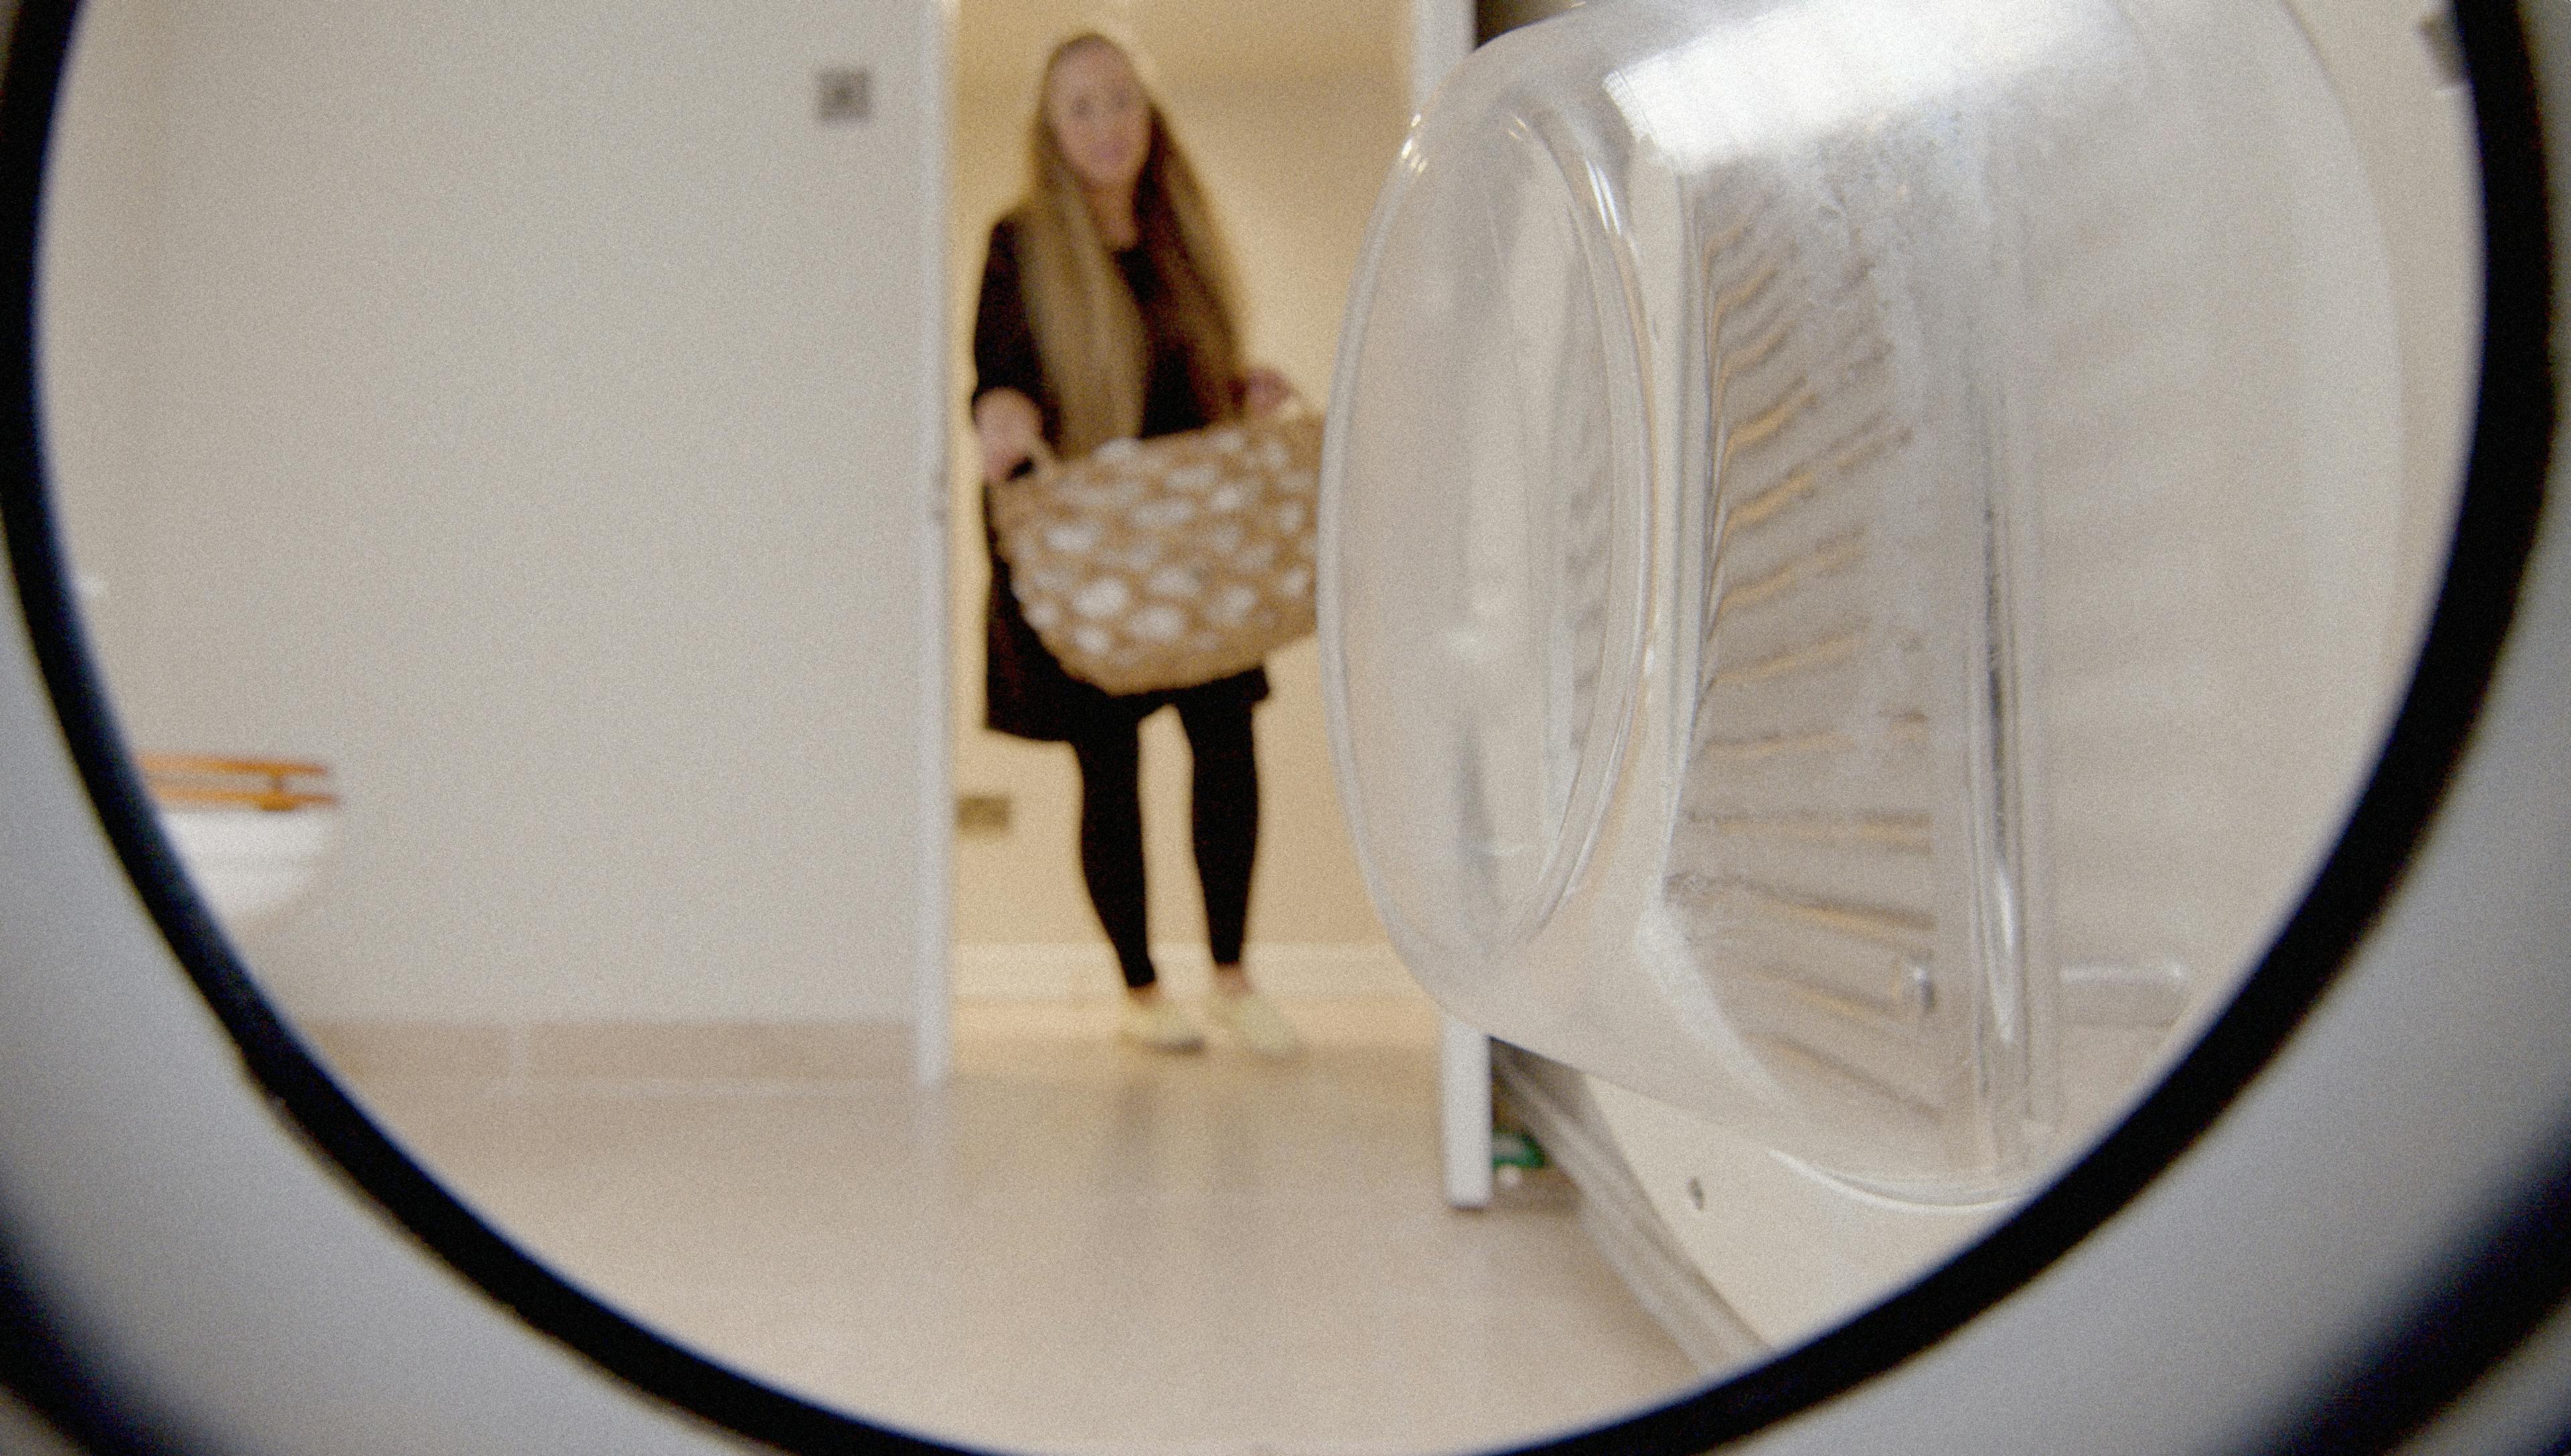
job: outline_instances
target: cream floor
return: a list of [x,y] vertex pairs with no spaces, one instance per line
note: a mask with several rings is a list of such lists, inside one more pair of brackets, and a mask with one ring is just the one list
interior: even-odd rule
[[659,1080],[595,1075],[438,1076],[394,1058],[352,1076],[386,1122],[466,1197],[573,1278],[693,1347],[800,1393],[920,1433],[987,1447],[1082,1452],[1431,1452],[1519,1441],[1649,1404],[1691,1381],[1692,1366],[1619,1284],[1574,1218],[1575,1193],[1555,1175],[1535,1177],[1483,1213],[1451,1212],[1438,1197],[1434,1014],[1415,998],[1292,1002],[1312,1046],[1295,1063],[1268,1064],[1222,1042],[1200,1057],[1153,1056],[1110,1042],[1108,1002],[961,1004],[952,1085],[924,1094],[895,1074]]

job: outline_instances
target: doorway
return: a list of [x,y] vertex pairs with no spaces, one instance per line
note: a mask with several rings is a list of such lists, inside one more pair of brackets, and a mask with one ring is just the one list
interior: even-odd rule
[[[1076,856],[1078,786],[1069,750],[984,729],[982,634],[988,580],[972,441],[962,407],[971,387],[972,315],[992,223],[1020,193],[1040,63],[1056,41],[1097,20],[1091,6],[966,0],[954,16],[948,324],[952,379],[949,597],[956,836],[953,852],[954,991],[958,999],[1112,1007],[1120,980],[1081,883]],[[1112,23],[1135,43],[1228,231],[1242,278],[1248,356],[1282,369],[1313,410],[1324,406],[1339,318],[1370,208],[1409,120],[1403,12],[1330,0],[1269,6],[1229,0],[1217,6],[1120,6]],[[1307,639],[1269,661],[1275,696],[1257,712],[1263,815],[1247,965],[1264,990],[1287,998],[1419,998],[1373,918],[1339,814],[1323,726],[1317,655]],[[1150,916],[1155,960],[1170,988],[1185,999],[1202,995],[1210,965],[1188,832],[1189,754],[1173,713],[1147,722],[1142,743]]]

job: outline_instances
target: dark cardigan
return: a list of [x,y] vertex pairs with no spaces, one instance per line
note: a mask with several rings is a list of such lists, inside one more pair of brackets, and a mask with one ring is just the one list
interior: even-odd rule
[[[991,525],[987,486],[983,502],[984,533],[991,566],[991,587],[986,609],[986,727],[1001,732],[1038,740],[1070,740],[1101,728],[1130,724],[1168,704],[1199,697],[1232,698],[1254,704],[1270,696],[1264,667],[1186,690],[1115,696],[1069,675],[1024,618]],[[992,230],[980,291],[974,335],[976,378],[971,398],[1000,387],[1016,388],[1037,403],[1048,443],[1060,444],[1059,401],[1047,381],[1023,299],[1014,224],[1004,217]],[[1120,269],[1134,292],[1151,349],[1142,438],[1199,428],[1209,423],[1190,383],[1186,340],[1175,325],[1167,292],[1142,248],[1118,253]]]

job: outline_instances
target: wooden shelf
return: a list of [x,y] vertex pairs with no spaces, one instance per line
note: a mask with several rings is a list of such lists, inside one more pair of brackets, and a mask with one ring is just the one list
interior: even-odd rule
[[337,804],[337,796],[323,787],[298,784],[297,780],[327,781],[329,770],[325,764],[309,761],[144,751],[136,756],[155,801],[170,806],[249,808],[274,812]]

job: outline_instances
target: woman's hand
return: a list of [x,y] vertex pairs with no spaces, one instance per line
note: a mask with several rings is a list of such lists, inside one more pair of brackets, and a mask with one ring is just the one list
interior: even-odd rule
[[1042,442],[1042,415],[1036,403],[1020,390],[1003,387],[984,392],[973,404],[973,417],[984,481],[1004,481],[1032,456]]
[[1255,419],[1263,419],[1275,415],[1290,401],[1294,393],[1292,386],[1282,373],[1273,367],[1258,365],[1249,369],[1244,376],[1243,401],[1246,414]]

